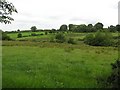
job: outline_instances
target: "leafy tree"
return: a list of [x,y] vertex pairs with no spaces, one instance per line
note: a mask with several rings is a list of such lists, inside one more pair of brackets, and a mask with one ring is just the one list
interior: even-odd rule
[[116,25],[116,29],[119,33],[120,31],[120,25]]
[[111,24],[109,28],[108,26],[108,30],[111,32],[116,32],[116,27],[112,25]]
[[20,32],[19,28],[17,31],[18,32]]
[[1,31],[0,33],[2,33],[2,40],[12,40],[5,32]]
[[35,32],[37,30],[36,26],[32,26],[31,29],[32,32]]
[[90,28],[93,28],[93,25],[92,24],[88,24],[89,29]]
[[87,32],[94,32],[95,30],[94,26],[92,24],[88,24],[87,28]]
[[56,29],[52,29],[52,31],[56,31]]
[[94,26],[96,30],[97,31],[103,29],[103,26],[105,26],[101,23],[99,22],[94,25]]
[[73,31],[74,25],[73,24],[69,24],[68,27],[69,27],[69,31]]
[[8,24],[12,22],[11,21],[15,20],[11,17],[9,16],[12,15],[13,12],[16,12],[17,14],[17,11],[13,4],[8,2],[9,1],[4,0],[0,0],[0,22],[3,23],[7,24],[8,22]]
[[78,25],[75,29],[76,32],[87,32],[87,26],[84,24],[80,24],[82,25]]
[[67,31],[68,30],[67,25],[63,24],[65,25],[61,25],[59,30],[62,31]]
[[52,29],[51,32],[54,33],[56,32],[56,29]]

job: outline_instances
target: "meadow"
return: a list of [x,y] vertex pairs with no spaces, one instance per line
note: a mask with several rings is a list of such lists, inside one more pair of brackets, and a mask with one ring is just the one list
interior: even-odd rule
[[[100,77],[107,77],[111,72],[111,63],[115,62],[118,57],[118,51],[117,47],[109,47],[91,46],[84,44],[82,40],[88,33],[70,33],[66,34],[67,38],[72,37],[77,40],[77,44],[60,43],[56,43],[48,42],[51,37],[55,35],[53,34],[44,35],[38,36],[34,36],[19,38],[17,38],[17,33],[10,33],[12,34],[7,34],[11,37],[16,41],[3,41],[2,46],[3,44],[2,50],[3,48],[3,66],[2,64],[3,70],[3,88],[55,88],[97,88],[101,87],[97,84],[97,78]],[[23,33],[23,37],[24,35],[28,35],[31,33]],[[117,36],[117,33],[111,33],[115,36]]]

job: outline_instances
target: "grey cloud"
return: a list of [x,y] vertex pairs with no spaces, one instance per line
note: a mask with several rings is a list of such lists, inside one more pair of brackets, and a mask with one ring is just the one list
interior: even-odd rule
[[70,21],[75,21],[79,22],[77,21],[88,23],[94,24],[95,23],[99,21],[95,18],[84,18],[80,17],[82,18],[78,17],[74,17],[76,18],[71,18]]

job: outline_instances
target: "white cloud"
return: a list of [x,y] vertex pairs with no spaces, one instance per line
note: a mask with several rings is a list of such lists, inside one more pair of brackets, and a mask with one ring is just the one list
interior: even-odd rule
[[17,30],[18,28],[21,29],[28,29],[32,26],[35,25],[39,28],[60,28],[58,27],[62,24],[83,24],[83,23],[87,24],[91,23],[94,24],[98,22],[102,22],[106,26],[113,24],[111,25],[116,25],[118,20],[118,12],[117,8],[118,2],[120,0],[8,0],[13,3],[17,9],[19,13],[17,14],[13,14],[13,16],[12,17],[16,20],[10,25],[8,25],[0,24],[0,28],[3,30]]

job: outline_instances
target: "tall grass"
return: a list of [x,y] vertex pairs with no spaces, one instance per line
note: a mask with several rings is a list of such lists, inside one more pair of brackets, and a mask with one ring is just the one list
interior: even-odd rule
[[117,51],[115,48],[109,47],[89,47],[85,46],[80,48],[76,48],[72,49],[75,45],[67,46],[66,44],[65,48],[63,47],[51,47],[45,46],[47,47],[42,48],[38,46],[37,47],[33,46],[17,46],[13,45],[15,46],[3,46],[3,88],[13,88],[17,87],[18,88],[27,88],[25,87],[34,88],[91,88],[98,87],[96,81],[96,77],[100,75],[101,76],[105,76],[109,74],[111,70],[110,67],[110,63],[114,62],[117,58]]

